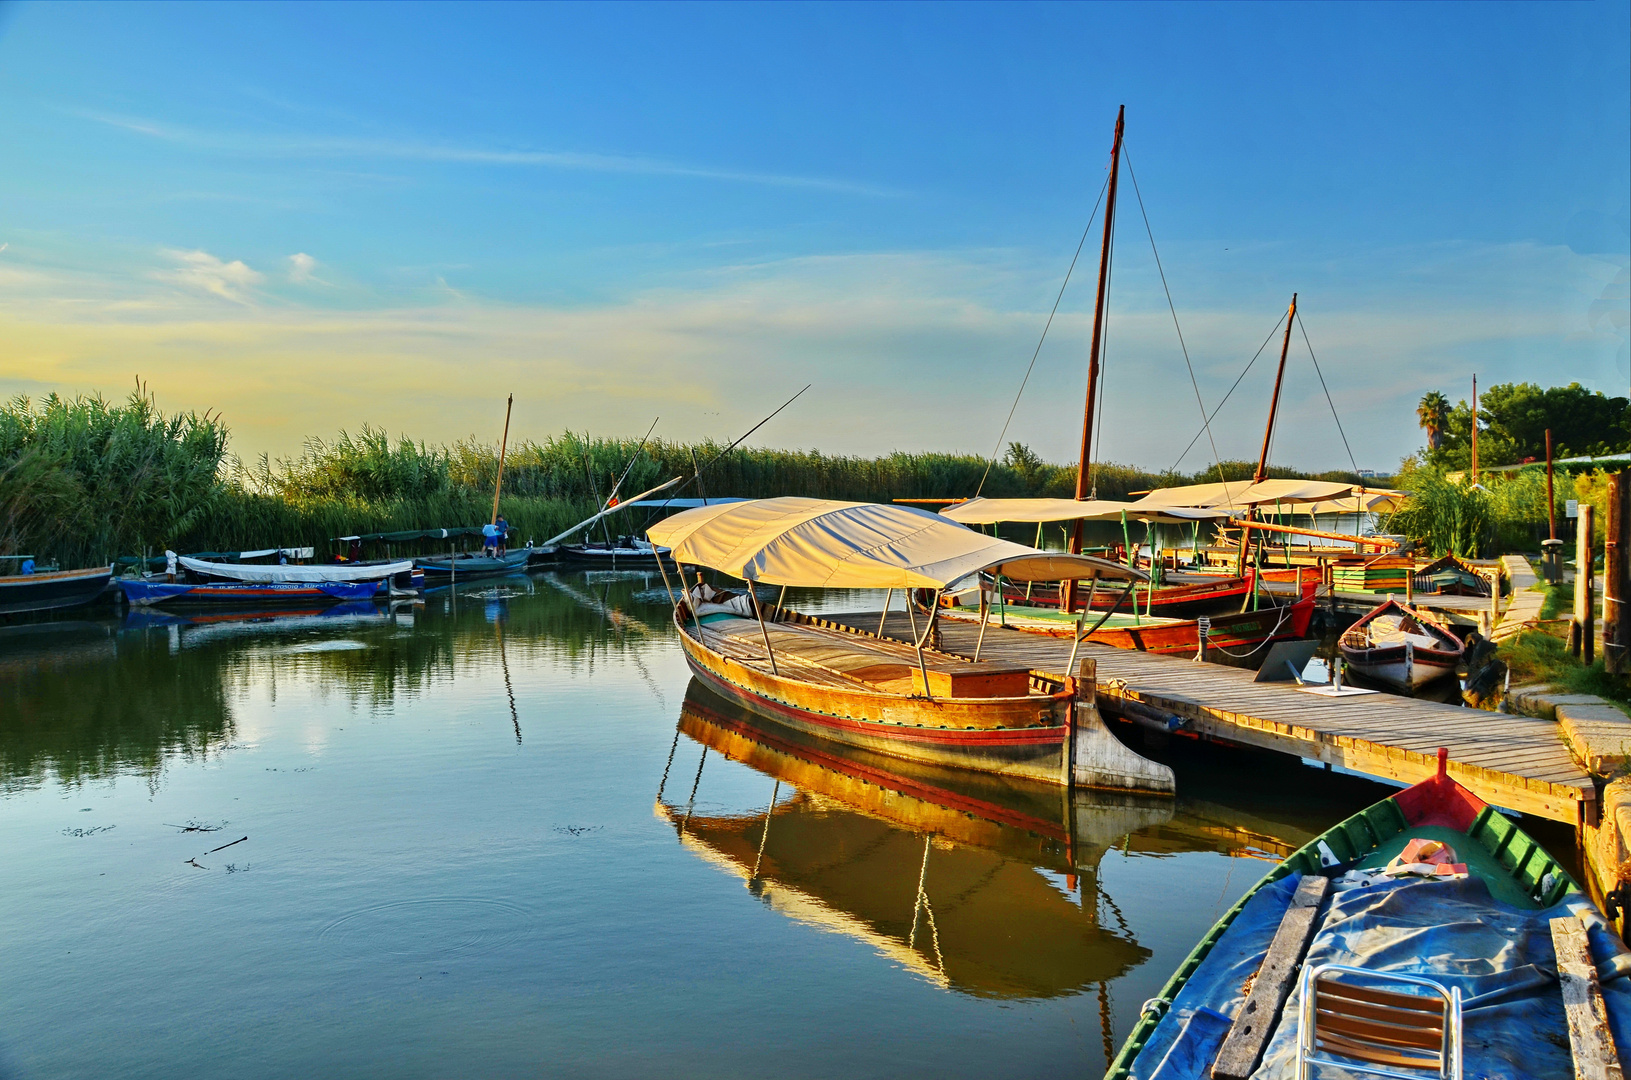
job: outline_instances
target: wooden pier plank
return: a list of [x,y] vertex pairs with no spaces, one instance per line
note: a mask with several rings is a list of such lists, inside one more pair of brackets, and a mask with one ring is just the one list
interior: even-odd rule
[[[1100,694],[1111,705],[1124,698],[1187,717],[1193,730],[1205,736],[1314,759],[1394,782],[1412,783],[1434,775],[1438,746],[1449,748],[1452,773],[1486,801],[1508,808],[1575,824],[1596,797],[1591,778],[1573,758],[1551,722],[1384,694],[1338,699],[1302,693],[1292,683],[1257,683],[1255,672],[1083,642],[1077,655],[1097,660]],[[1061,676],[1071,654],[1071,641],[994,626],[987,628],[980,659],[1022,663]],[[972,656],[978,624],[941,621],[941,646],[944,652]],[[879,612],[828,618],[870,632],[878,628]],[[910,632],[905,613],[892,611],[885,623],[885,634],[904,639]]]

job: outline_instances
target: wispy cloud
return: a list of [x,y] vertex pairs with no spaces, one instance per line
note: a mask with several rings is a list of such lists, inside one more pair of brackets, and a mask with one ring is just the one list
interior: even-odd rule
[[213,295],[240,304],[249,303],[248,291],[265,277],[240,260],[227,262],[203,250],[184,251],[168,250],[163,253],[178,264],[174,269],[157,271],[154,275],[158,279]]
[[836,179],[703,166],[645,156],[572,151],[477,146],[409,137],[370,137],[312,134],[239,133],[200,130],[139,118],[76,110],[72,114],[147,137],[202,150],[258,157],[288,157],[401,160],[440,163],[530,167],[714,180],[738,183],[807,189],[878,198],[898,197],[902,192],[882,186]]
[[289,269],[288,276],[290,281],[295,284],[317,284],[326,285],[330,283],[316,276],[315,271],[318,263],[315,258],[303,252],[299,252],[288,256]]

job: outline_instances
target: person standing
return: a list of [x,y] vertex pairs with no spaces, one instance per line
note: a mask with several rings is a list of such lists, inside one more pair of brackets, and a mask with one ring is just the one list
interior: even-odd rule
[[501,559],[507,555],[507,537],[509,529],[506,519],[501,515],[497,519],[495,527],[496,531],[495,536],[497,557]]

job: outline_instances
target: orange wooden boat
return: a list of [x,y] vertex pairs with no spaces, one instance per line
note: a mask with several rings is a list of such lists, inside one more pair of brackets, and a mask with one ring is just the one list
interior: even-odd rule
[[[1138,572],[1088,557],[1044,552],[981,534],[918,509],[806,499],[773,499],[698,508],[670,518],[651,529],[652,542],[672,548],[683,578],[673,617],[687,661],[698,679],[723,697],[807,735],[907,760],[1021,777],[1057,784],[1171,793],[1172,771],[1125,748],[1109,732],[1096,710],[1092,678],[1058,678],[1007,662],[976,662],[925,647],[932,635],[933,608],[923,633],[909,644],[758,602],[752,584],[938,590],[994,567],[1019,580],[1109,577],[1135,580]],[[744,579],[750,587],[737,593],[684,582],[687,565],[708,567]]]

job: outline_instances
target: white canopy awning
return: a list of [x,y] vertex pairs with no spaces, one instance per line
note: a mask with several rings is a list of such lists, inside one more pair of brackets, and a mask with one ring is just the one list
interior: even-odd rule
[[1139,503],[1100,499],[1080,500],[1057,498],[975,498],[940,511],[941,515],[964,524],[1033,523],[1079,520],[1119,520],[1122,514],[1139,521],[1186,522],[1227,517],[1227,510],[1203,508],[1154,506]]
[[1170,509],[1175,507],[1240,508],[1267,503],[1298,503],[1337,499],[1350,494],[1354,487],[1348,484],[1308,480],[1284,479],[1269,479],[1256,484],[1245,481],[1192,485],[1157,489],[1144,496],[1136,505],[1151,509]]
[[260,564],[230,564],[197,559],[183,556],[177,559],[182,567],[197,573],[249,583],[325,583],[378,581],[413,569],[412,560],[373,564],[274,565]]
[[647,529],[652,543],[671,548],[676,562],[710,567],[749,581],[800,587],[895,588],[941,588],[985,570],[1020,582],[1102,578],[1145,580],[1144,573],[1089,556],[1047,552],[982,534],[930,512],[908,507],[790,497],[701,507],[678,514]]

